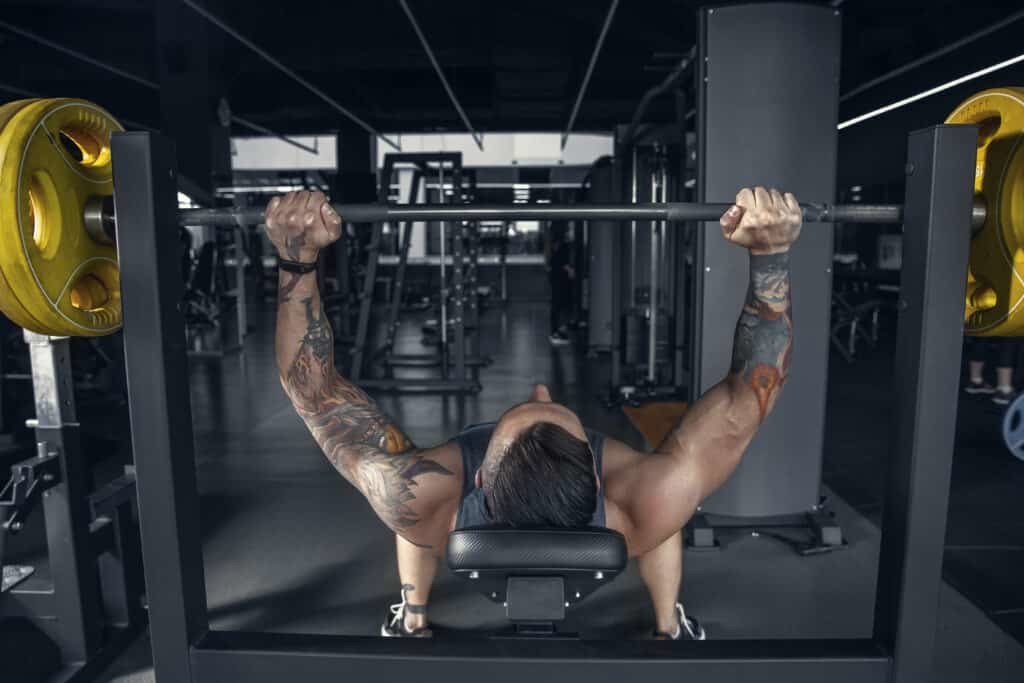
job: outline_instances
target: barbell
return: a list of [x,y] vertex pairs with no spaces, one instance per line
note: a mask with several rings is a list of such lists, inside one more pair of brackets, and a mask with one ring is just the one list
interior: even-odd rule
[[[110,139],[114,132],[123,130],[115,118],[96,104],[76,99],[19,100],[0,106],[0,310],[19,326],[44,335],[100,336],[117,330],[122,322],[117,262]],[[986,91],[966,100],[946,121],[980,126],[975,182],[975,210],[971,221],[972,237],[964,329],[973,335],[1024,335],[1024,176],[1024,153],[1019,152],[1024,132],[1024,89],[1005,88]],[[420,221],[533,220],[573,219],[619,221],[642,220],[688,222],[717,220],[729,204],[666,203],[611,205],[421,205],[335,204],[338,213],[349,223]],[[805,222],[898,223],[903,219],[901,205],[852,205],[802,204]],[[180,225],[245,225],[262,223],[264,213],[258,209],[180,209]]]

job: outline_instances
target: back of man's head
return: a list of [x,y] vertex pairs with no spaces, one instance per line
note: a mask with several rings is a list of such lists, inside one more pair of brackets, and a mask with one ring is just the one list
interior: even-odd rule
[[596,508],[598,492],[593,454],[588,443],[575,437],[563,428],[550,422],[537,422],[521,431],[507,448],[485,480],[486,498],[495,522],[515,527],[545,526],[567,528],[583,527],[588,525]]

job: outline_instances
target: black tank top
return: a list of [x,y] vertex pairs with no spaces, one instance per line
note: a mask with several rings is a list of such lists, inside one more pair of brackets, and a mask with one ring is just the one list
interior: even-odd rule
[[[462,494],[455,527],[459,529],[476,526],[494,525],[494,522],[486,507],[483,491],[475,487],[475,474],[483,462],[490,439],[497,423],[491,422],[467,427],[455,438],[460,447],[463,465],[463,479]],[[600,480],[604,435],[590,430],[585,430],[595,461],[595,468]],[[606,527],[605,505],[602,486],[593,515],[589,526]]]

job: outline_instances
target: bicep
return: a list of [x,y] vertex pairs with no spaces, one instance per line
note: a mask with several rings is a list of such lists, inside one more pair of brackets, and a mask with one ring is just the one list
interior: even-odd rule
[[761,411],[757,397],[742,384],[736,375],[730,374],[726,379],[713,387],[697,401],[657,450],[667,455],[688,471],[698,489],[699,500],[705,498],[722,485],[735,469],[759,426]]
[[647,453],[637,451],[619,442],[608,439],[606,443],[604,477],[608,507],[609,526],[621,532],[626,538],[630,556],[642,555],[679,531],[692,515],[699,501],[699,486],[694,472],[675,459],[658,451]]

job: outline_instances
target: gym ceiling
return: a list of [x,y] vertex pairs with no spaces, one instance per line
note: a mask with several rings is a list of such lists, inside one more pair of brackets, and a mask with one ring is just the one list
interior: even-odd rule
[[[480,130],[563,130],[610,3],[603,0],[433,0],[409,0],[410,6],[473,125]],[[381,131],[464,130],[398,1],[276,0],[197,0],[237,30]],[[663,79],[695,42],[695,13],[701,2],[681,0],[621,0],[576,123],[575,130],[606,130],[629,119],[643,92]],[[841,93],[1002,19],[1020,7],[1018,2],[933,0],[847,0],[840,5],[844,15]],[[145,78],[159,81],[153,9],[154,0],[0,0],[0,20]],[[0,25],[0,101],[17,98],[20,90],[45,96],[80,96],[102,104],[122,118],[158,126],[158,93],[24,38]],[[233,112],[279,132],[324,133],[348,124],[327,105],[215,27],[202,21],[213,50],[223,55],[226,90]],[[843,103],[839,120],[1008,57],[1023,22]],[[663,98],[652,110],[654,118],[670,119],[671,99]],[[779,87],[800,87],[779,74]],[[163,46],[167,54],[180,53],[180,46]],[[191,36],[181,36],[186,51]]]

